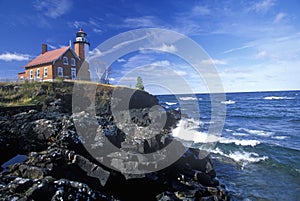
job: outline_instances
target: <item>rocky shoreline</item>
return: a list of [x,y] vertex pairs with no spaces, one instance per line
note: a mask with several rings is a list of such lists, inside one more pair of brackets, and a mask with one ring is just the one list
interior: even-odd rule
[[[132,91],[129,116],[120,109],[117,117],[112,115],[111,100],[112,88],[100,86],[96,91],[96,112],[95,116],[87,111],[71,112],[71,100],[72,94],[62,89],[52,97],[40,103],[36,109],[29,108],[24,111],[16,110],[12,111],[0,109],[0,165],[19,155],[25,155],[27,159],[12,164],[5,168],[1,168],[0,179],[0,200],[112,200],[206,200],[230,200],[224,186],[219,184],[208,153],[194,149],[184,147],[181,142],[170,135],[171,129],[175,127],[180,117],[179,111],[167,111],[165,127],[161,129],[147,129],[153,118],[150,108],[158,104],[156,97],[141,91]],[[171,143],[176,147],[176,152],[166,149]],[[169,166],[162,168],[166,160],[175,161]],[[47,96],[42,86],[38,94]],[[125,95],[132,89],[122,89]],[[79,134],[80,129],[89,135]],[[116,122],[116,118],[121,118],[122,122]],[[161,118],[159,112],[154,118]],[[127,135],[129,131],[135,135]],[[91,117],[97,121],[91,121]]]

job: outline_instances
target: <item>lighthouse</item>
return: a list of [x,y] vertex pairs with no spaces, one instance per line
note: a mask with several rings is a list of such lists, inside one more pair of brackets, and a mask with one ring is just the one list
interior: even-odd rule
[[89,50],[90,43],[88,41],[86,37],[87,35],[82,29],[81,27],[80,30],[76,33],[76,37],[74,43],[74,50],[77,55],[78,55],[82,62],[83,61],[84,61],[88,54]]

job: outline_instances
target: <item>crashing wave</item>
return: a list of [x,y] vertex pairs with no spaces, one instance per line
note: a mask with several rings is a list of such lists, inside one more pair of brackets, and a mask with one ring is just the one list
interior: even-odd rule
[[183,119],[178,122],[177,127],[172,130],[172,134],[173,136],[185,141],[191,141],[195,143],[206,143],[217,142],[219,139],[219,137],[215,135],[210,134],[203,132],[198,131],[198,130],[203,123],[201,121],[193,119]]
[[242,167],[250,163],[255,163],[266,160],[270,157],[266,156],[258,156],[260,155],[254,152],[250,152],[240,151],[229,152],[228,154],[225,153],[217,147],[216,149],[209,151],[212,153],[220,155],[231,159],[235,162],[242,165]]
[[176,105],[178,103],[174,102],[167,102],[164,104],[170,105],[168,106]]
[[265,100],[288,100],[295,99],[295,97],[280,96],[269,96],[262,98]]
[[269,131],[257,130],[244,128],[240,128],[236,130],[242,131],[240,130],[244,131],[249,134],[260,136],[264,137],[268,137],[274,135],[274,132]]
[[251,146],[253,147],[261,143],[259,142],[261,141],[255,140],[243,140],[235,139],[221,138],[219,141],[220,143],[227,144],[233,143],[238,146]]
[[184,101],[188,101],[197,100],[197,98],[195,97],[179,97],[180,100]]
[[231,100],[227,100],[225,101],[221,101],[221,103],[227,105],[231,104],[235,104],[236,102]]

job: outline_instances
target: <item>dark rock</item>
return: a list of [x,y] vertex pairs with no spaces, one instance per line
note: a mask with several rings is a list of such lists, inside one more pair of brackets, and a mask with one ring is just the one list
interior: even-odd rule
[[165,191],[167,192],[164,192],[156,196],[157,201],[180,201],[183,199],[179,199],[173,192]]
[[17,177],[16,179],[12,181],[12,182],[9,186],[11,192],[16,193],[23,193],[33,185],[33,181],[30,179]]
[[[166,110],[158,105],[157,98],[142,91],[125,88],[120,88],[115,91],[111,88],[96,89],[96,113],[89,111],[92,103],[88,94],[83,91],[82,97],[86,97],[87,101],[75,108],[76,113],[72,114],[72,96],[70,88],[59,88],[53,91],[51,87],[61,87],[64,83],[45,84],[38,92],[40,99],[45,98],[41,104],[43,109],[27,110],[11,115],[6,114],[0,116],[0,164],[19,154],[24,154],[28,156],[24,162],[13,164],[0,174],[0,200],[113,200],[117,198],[121,200],[230,200],[227,192],[217,181],[212,162],[208,153],[195,149],[184,147],[182,143],[170,135],[171,130],[181,117],[180,111],[172,110]],[[90,85],[83,85],[81,89],[88,89]],[[171,166],[164,167],[165,163]]]
[[46,94],[46,91],[44,89],[40,89],[36,95],[37,96],[41,96]]
[[45,169],[36,167],[24,167],[22,164],[21,167],[18,169],[24,169],[24,172],[22,176],[26,178],[36,179],[40,179],[44,178],[45,175],[47,175],[47,173]]
[[80,168],[84,171],[86,172],[87,176],[93,177],[98,179],[99,180],[101,185],[104,187],[110,175],[111,174],[107,171],[89,161],[85,158],[79,155],[75,155],[73,160],[72,162],[76,164]]

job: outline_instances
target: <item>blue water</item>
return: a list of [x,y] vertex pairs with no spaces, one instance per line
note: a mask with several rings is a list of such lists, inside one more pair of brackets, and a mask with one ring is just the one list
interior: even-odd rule
[[[230,93],[226,94],[226,102],[220,103],[226,105],[226,116],[224,126],[213,147],[207,148],[211,153],[219,181],[224,184],[234,200],[300,200],[300,91],[284,91],[280,92],[260,92],[238,93]],[[168,109],[179,109],[183,114],[183,121],[190,121],[194,123],[197,129],[197,135],[204,137],[210,125],[215,124],[210,120],[211,108],[211,103],[210,95],[206,94],[199,94],[195,95],[179,95],[181,96],[164,95],[158,96],[161,105]],[[193,143],[189,146],[197,147],[202,149],[205,142],[200,140]],[[193,107],[197,109],[188,109]]]

